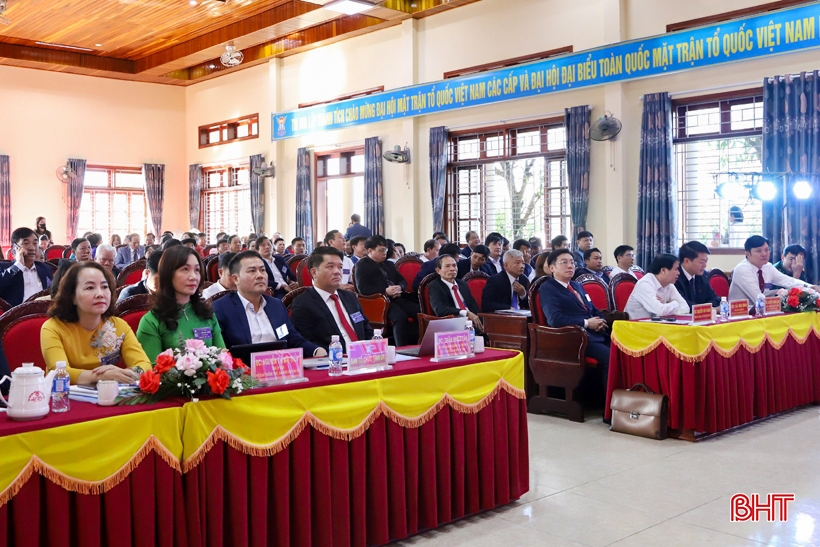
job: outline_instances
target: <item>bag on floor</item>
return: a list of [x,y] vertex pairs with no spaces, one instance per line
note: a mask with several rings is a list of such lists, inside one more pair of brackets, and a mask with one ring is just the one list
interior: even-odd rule
[[[628,390],[617,389],[612,392],[610,406],[612,413],[610,430],[659,440],[667,439],[668,405],[668,395],[654,394],[645,384],[636,384]],[[646,392],[636,391],[636,388],[642,388]]]

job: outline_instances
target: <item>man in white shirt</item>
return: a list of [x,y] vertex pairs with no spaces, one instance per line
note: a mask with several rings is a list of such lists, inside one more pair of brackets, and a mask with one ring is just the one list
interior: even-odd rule
[[687,302],[679,293],[675,287],[675,283],[679,275],[679,262],[677,257],[670,254],[658,254],[650,264],[650,272],[642,277],[636,284],[627,302],[625,310],[629,315],[629,319],[643,319],[658,316],[685,315],[691,311]]
[[367,256],[365,245],[366,237],[362,236],[355,236],[349,240],[350,245],[352,254],[349,258],[354,265],[361,259]]
[[272,254],[273,248],[270,239],[264,236],[260,236],[257,240],[257,250],[261,256],[268,270],[268,283],[273,289],[275,297],[281,298],[288,292],[297,288],[298,285],[296,277],[287,265],[283,257]]
[[504,269],[501,259],[503,252],[503,237],[497,234],[489,234],[485,240],[485,245],[489,250],[489,256],[486,263],[488,265],[498,273],[502,272]]
[[637,277],[634,272],[630,271],[630,268],[634,265],[635,257],[634,249],[628,245],[621,245],[615,249],[614,254],[616,261],[616,266],[613,267],[609,275],[610,279],[614,279],[615,275],[622,273],[627,273],[635,277]]
[[18,228],[12,234],[11,240],[15,254],[15,262],[8,268],[0,271],[0,297],[13,306],[19,305],[32,295],[49,287],[52,279],[51,269],[46,264],[35,262],[38,253],[36,232],[29,228]]
[[809,289],[820,290],[817,286],[813,287],[807,283],[779,272],[773,265],[769,263],[770,251],[768,240],[761,236],[755,235],[748,238],[744,245],[746,258],[735,267],[733,271],[729,294],[729,300],[745,299],[752,306],[755,302],[758,295],[772,290],[773,285],[785,288],[798,287]]
[[423,248],[423,254],[419,258],[424,262],[434,260],[438,257],[440,246],[439,240],[434,239],[430,239],[425,242]]
[[350,280],[353,266],[352,260],[348,257],[344,255],[345,240],[342,234],[339,230],[332,230],[325,235],[324,244],[338,250],[343,253],[342,270],[342,275],[339,288],[343,290],[354,291],[353,286]]
[[229,265],[231,261],[238,253],[227,252],[218,257],[219,264],[218,267],[219,280],[215,283],[202,291],[202,299],[208,299],[215,295],[228,290],[235,290],[236,286],[231,274]]

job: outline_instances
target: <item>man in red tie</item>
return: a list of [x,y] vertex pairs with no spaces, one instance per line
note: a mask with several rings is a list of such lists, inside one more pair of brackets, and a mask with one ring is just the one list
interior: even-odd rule
[[330,345],[332,335],[338,335],[346,353],[349,343],[364,340],[369,340],[374,333],[355,293],[340,289],[343,272],[343,253],[334,247],[322,246],[315,249],[308,258],[308,267],[313,279],[313,287],[297,297],[290,306],[291,320],[298,331],[308,340],[325,349]]
[[458,269],[456,259],[449,255],[441,255],[436,260],[436,272],[440,279],[430,283],[428,293],[431,307],[436,316],[441,317],[452,315],[466,317],[471,320],[477,331],[483,331],[483,326],[478,314],[480,310],[469,289],[467,283],[456,278]]

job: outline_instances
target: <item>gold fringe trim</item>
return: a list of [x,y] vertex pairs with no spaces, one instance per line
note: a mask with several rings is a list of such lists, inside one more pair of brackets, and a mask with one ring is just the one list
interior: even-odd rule
[[66,490],[86,495],[97,495],[107,492],[124,480],[148,456],[151,451],[155,451],[173,469],[181,473],[182,469],[179,460],[152,434],[137,452],[120,469],[110,476],[100,481],[86,481],[70,477],[44,462],[36,456],[32,456],[28,463],[18,475],[0,495],[0,508],[14,497],[34,474],[39,474]]
[[379,403],[357,427],[350,429],[342,429],[331,426],[321,421],[308,411],[302,417],[287,433],[268,445],[255,445],[241,439],[220,426],[216,426],[209,436],[193,454],[182,462],[182,473],[187,473],[200,464],[211,449],[221,440],[236,450],[250,456],[269,457],[285,449],[309,426],[323,434],[338,440],[351,441],[363,435],[378,418],[382,415],[404,428],[417,428],[434,418],[437,413],[448,406],[463,414],[475,414],[487,406],[503,391],[519,399],[525,399],[526,395],[524,390],[514,387],[502,378],[493,390],[476,403],[468,404],[457,401],[447,393],[423,414],[414,418],[404,416],[393,410],[383,402]]
[[784,346],[788,338],[792,338],[800,345],[804,344],[812,334],[820,338],[820,333],[813,325],[802,338],[789,327],[785,335],[779,343],[770,337],[769,333],[765,333],[763,338],[759,344],[753,346],[741,337],[733,348],[726,350],[720,347],[712,339],[704,351],[696,355],[685,354],[673,346],[665,337],[661,336],[650,345],[639,350],[633,350],[625,346],[616,338],[612,337],[612,342],[621,351],[627,355],[637,358],[644,357],[656,349],[662,344],[674,355],[684,361],[693,363],[704,359],[709,352],[713,351],[725,358],[733,357],[742,347],[750,353],[757,353],[767,344],[778,350]]

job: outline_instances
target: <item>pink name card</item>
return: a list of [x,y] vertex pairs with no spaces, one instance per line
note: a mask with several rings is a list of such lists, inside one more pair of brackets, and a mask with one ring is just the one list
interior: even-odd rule
[[251,375],[261,383],[269,385],[273,384],[299,382],[308,380],[304,376],[302,358],[303,349],[299,348],[293,349],[251,353]]
[[434,362],[471,357],[473,354],[469,334],[465,329],[460,331],[442,332],[434,334],[434,358],[430,360]]
[[384,339],[378,339],[376,340],[367,340],[350,343],[348,347],[348,372],[353,373],[359,370],[366,369],[375,369],[379,370],[393,368],[388,364],[387,349],[388,340]]

